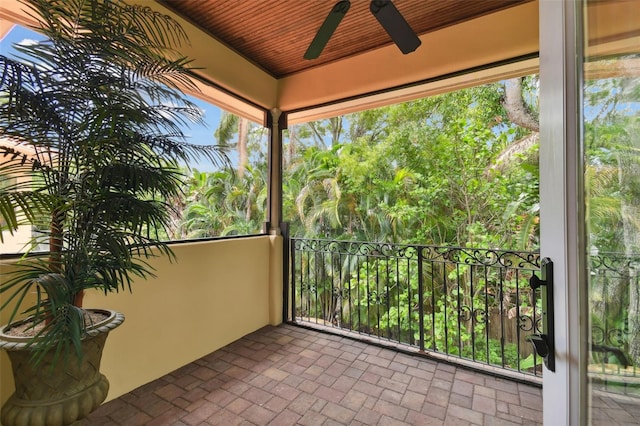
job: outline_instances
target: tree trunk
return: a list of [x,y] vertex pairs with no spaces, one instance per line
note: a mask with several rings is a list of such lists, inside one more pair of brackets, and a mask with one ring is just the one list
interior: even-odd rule
[[291,125],[288,130],[289,137],[289,141],[283,167],[286,169],[288,166],[296,156],[297,150],[297,129],[295,125]]
[[238,165],[238,174],[239,178],[243,178],[248,162],[248,140],[249,120],[243,117],[239,117],[238,126],[238,144],[237,146],[239,158]]
[[61,256],[63,244],[63,239],[62,235],[63,229],[63,215],[57,209],[52,212],[50,225],[49,248],[49,267],[50,271],[59,273],[62,272],[62,258]]
[[535,132],[539,132],[539,123],[525,103],[522,93],[522,78],[515,78],[505,81],[505,97],[503,101],[503,105],[506,111],[508,117],[511,122]]
[[515,78],[506,81],[504,85],[505,89],[505,94],[502,103],[508,118],[511,122],[521,127],[528,129],[532,132],[524,137],[509,144],[497,157],[495,162],[488,168],[491,169],[503,170],[508,167],[522,154],[527,153],[529,149],[539,141],[539,121],[525,102],[522,92],[523,88],[522,83],[522,78]]

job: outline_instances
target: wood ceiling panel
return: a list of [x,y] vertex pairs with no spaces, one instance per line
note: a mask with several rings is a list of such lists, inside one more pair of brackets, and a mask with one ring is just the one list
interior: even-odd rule
[[[327,44],[319,58],[310,61],[303,59],[303,55],[318,29],[336,1],[300,0],[157,0],[162,4],[182,16],[268,72],[278,78],[384,46],[393,43],[369,10],[370,0],[352,0],[350,9]],[[526,2],[531,0],[396,0],[394,4],[417,34],[423,34],[467,20]]]

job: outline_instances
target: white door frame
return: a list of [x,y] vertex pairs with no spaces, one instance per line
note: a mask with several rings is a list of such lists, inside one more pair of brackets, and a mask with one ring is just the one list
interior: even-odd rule
[[550,257],[554,264],[554,298],[556,371],[543,370],[543,408],[545,425],[579,425],[587,423],[586,358],[588,354],[587,339],[587,303],[586,286],[584,214],[581,143],[581,42],[581,25],[582,1],[541,0],[539,12],[540,24],[540,189],[541,257]]

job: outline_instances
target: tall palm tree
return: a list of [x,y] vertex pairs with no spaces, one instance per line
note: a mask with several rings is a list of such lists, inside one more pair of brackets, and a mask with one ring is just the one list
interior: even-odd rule
[[[177,22],[146,7],[128,4],[121,0],[22,0],[47,40],[28,45],[18,45],[19,59],[0,56],[0,135],[15,143],[0,146],[0,176],[22,177],[0,188],[0,214],[11,231],[23,220],[44,229],[35,240],[48,239],[50,254],[35,253],[22,259],[16,272],[0,286],[0,293],[8,294],[1,309],[15,303],[11,318],[22,308],[36,316],[36,321],[46,323],[37,347],[57,346],[59,350],[74,347],[79,354],[84,328],[81,301],[85,289],[96,288],[106,293],[130,288],[132,277],[152,277],[153,270],[146,259],[158,255],[172,255],[170,247],[158,236],[170,224],[172,207],[167,201],[180,195],[183,177],[179,166],[190,159],[206,157],[216,164],[228,162],[219,147],[192,145],[186,142],[182,127],[200,119],[200,110],[182,94],[181,87],[196,89],[190,80],[189,61],[175,49],[187,38]],[[39,296],[35,305],[23,306],[27,295],[33,292]],[[31,154],[27,156],[21,148],[27,147]]]
[[236,147],[238,154],[238,175],[242,178],[249,162],[248,145],[250,123],[248,119],[230,113],[225,111],[222,115],[219,125],[214,134],[220,145],[226,145],[230,143],[236,133],[238,133]]

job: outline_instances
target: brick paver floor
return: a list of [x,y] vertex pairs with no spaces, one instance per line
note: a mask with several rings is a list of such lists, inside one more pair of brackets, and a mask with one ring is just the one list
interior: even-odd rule
[[78,423],[83,425],[377,425],[542,425],[542,393],[540,388],[493,377],[435,361],[360,342],[344,337],[326,334],[290,325],[265,327],[227,346],[102,406],[88,418]]

